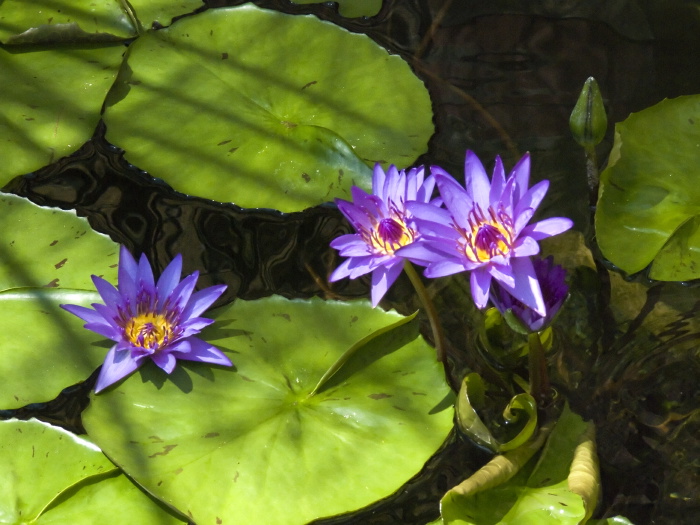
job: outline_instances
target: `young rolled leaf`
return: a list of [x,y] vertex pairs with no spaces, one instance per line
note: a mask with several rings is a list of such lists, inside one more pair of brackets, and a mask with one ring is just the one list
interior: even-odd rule
[[588,520],[594,512],[597,505],[601,490],[598,458],[596,450],[595,425],[592,421],[588,421],[586,431],[581,435],[579,443],[574,452],[574,457],[570,469],[568,480],[568,489],[582,497],[586,511],[585,520]]

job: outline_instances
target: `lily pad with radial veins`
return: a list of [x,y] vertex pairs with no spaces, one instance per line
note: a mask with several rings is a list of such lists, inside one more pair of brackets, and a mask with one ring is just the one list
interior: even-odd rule
[[[246,523],[303,524],[317,518],[353,511],[392,494],[417,473],[443,442],[452,427],[453,398],[433,349],[417,335],[417,325],[396,314],[371,308],[367,301],[348,304],[315,300],[293,301],[275,297],[249,302],[240,301],[208,313],[217,322],[203,332],[203,337],[231,356],[234,369],[181,362],[170,377],[149,363],[121,383],[94,397],[82,418],[89,435],[127,474],[151,493],[198,523]],[[340,359],[340,368],[332,375],[324,373],[335,368]],[[356,344],[353,354],[343,353]],[[378,330],[394,323],[390,330]]]
[[244,207],[267,207],[291,212],[340,197],[348,198],[351,185],[371,187],[371,166],[378,162],[406,167],[427,149],[427,142],[433,131],[431,104],[426,88],[400,57],[391,55],[365,35],[355,34],[312,16],[293,16],[248,5],[212,10],[181,19],[165,30],[146,33],[134,42],[108,100],[104,114],[108,140],[125,149],[127,159],[181,192],[220,201],[230,201]]

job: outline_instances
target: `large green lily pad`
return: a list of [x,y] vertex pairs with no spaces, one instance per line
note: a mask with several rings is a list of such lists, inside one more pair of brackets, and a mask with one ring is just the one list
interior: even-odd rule
[[75,212],[40,207],[25,199],[14,195],[0,193],[0,292],[9,288],[32,287],[55,287],[94,290],[91,274],[98,275],[111,282],[116,282],[119,246],[108,237],[93,231],[85,218],[77,217]]
[[652,262],[650,277],[659,280],[688,280],[700,277],[700,234],[698,227],[700,212],[700,186],[697,181],[700,174],[700,94],[662,101],[656,105],[631,115],[623,122],[616,125],[615,141],[607,167],[601,175],[601,184],[595,222],[598,241],[604,255],[628,274],[640,271]]
[[123,46],[117,45],[98,49],[89,49],[64,46],[49,50],[33,51],[18,51],[0,47],[0,146],[0,186],[6,184],[12,177],[33,171],[75,151],[92,136],[100,117],[100,111],[106,94],[114,81],[124,50]]
[[123,524],[125,519],[131,523],[157,523],[161,525],[185,523],[145,494],[114,466],[97,447],[88,441],[52,425],[35,420],[25,421],[10,420],[0,422],[0,461],[4,468],[0,470],[0,520],[4,523],[36,523],[42,525],[90,525],[96,523],[111,525]]
[[416,322],[406,323],[376,337],[357,350],[310,398],[310,394],[322,376],[349,347],[375,330],[403,319],[397,314],[372,309],[367,301],[350,304],[319,301],[291,301],[275,297],[252,302],[240,301],[209,313],[217,322],[202,333],[204,338],[229,354],[236,368],[181,362],[170,377],[149,363],[118,385],[94,397],[82,418],[89,435],[112,459],[149,492],[200,523],[256,523],[295,524],[360,508],[394,492],[417,472],[442,443],[452,426],[452,396],[433,350],[417,334]]
[[79,304],[85,306],[102,301],[96,292],[58,289],[37,289],[23,288],[0,292],[0,331],[3,335],[0,345],[0,375],[2,382],[0,393],[0,409],[13,409],[32,403],[49,401],[57,396],[62,389],[86,379],[102,363],[110,345],[103,337],[84,329],[82,320],[59,308],[59,304]]
[[426,88],[400,57],[390,55],[365,35],[355,34],[311,16],[293,16],[246,5],[234,8],[213,9],[178,21],[167,29],[146,34],[133,43],[104,111],[108,140],[125,149],[128,160],[172,185],[177,191],[248,207],[267,207],[291,212],[338,197],[348,197],[351,185],[371,187],[371,166],[376,162],[406,166],[427,149],[427,142],[433,131],[431,105]]

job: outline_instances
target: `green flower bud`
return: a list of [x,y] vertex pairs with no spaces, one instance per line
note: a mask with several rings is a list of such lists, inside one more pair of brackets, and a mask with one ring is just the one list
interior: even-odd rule
[[607,117],[599,87],[596,81],[593,77],[589,77],[585,82],[583,88],[576,104],[571,114],[569,122],[571,131],[576,141],[584,148],[591,148],[600,143],[604,136],[607,128]]

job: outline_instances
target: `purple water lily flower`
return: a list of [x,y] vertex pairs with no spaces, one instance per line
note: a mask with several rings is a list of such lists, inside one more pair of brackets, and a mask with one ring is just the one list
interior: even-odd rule
[[338,250],[341,256],[348,257],[331,275],[329,280],[333,282],[346,277],[353,279],[371,272],[372,276],[371,297],[372,305],[376,306],[401,273],[405,259],[396,255],[397,250],[414,242],[420,236],[411,221],[411,215],[405,207],[409,201],[429,202],[435,183],[433,176],[424,178],[424,168],[414,168],[406,172],[391,165],[386,174],[378,163],[373,170],[372,195],[357,187],[352,187],[353,202],[336,199],[338,207],[358,233],[343,235],[333,240],[330,246]]
[[233,365],[228,357],[215,347],[194,336],[214,320],[198,317],[226,290],[226,285],[213,286],[193,293],[198,276],[196,271],[181,281],[182,257],[178,254],[164,270],[156,285],[150,264],[145,255],[141,255],[138,265],[126,248],[121,246],[117,288],[101,278],[93,275],[92,279],[105,304],[92,304],[94,310],[82,306],[66,304],[61,307],[85,321],[84,327],[116,342],[107,354],[96,384],[96,393],[128,375],[137,369],[149,358],[169,375],[174,369],[177,359],[204,362],[228,366]]
[[490,298],[492,302],[501,313],[505,315],[510,311],[520,323],[526,332],[538,332],[549,326],[568,296],[569,287],[566,282],[566,271],[562,266],[554,264],[553,256],[542,259],[538,257],[533,258],[533,264],[536,276],[540,285],[546,310],[546,315],[542,316],[515,298],[505,289],[497,283],[491,289]]
[[441,168],[432,166],[431,172],[434,176],[446,209],[422,203],[412,203],[408,205],[421,236],[420,241],[398,251],[398,255],[424,261],[426,277],[434,278],[470,270],[471,293],[478,308],[486,307],[492,278],[497,280],[510,294],[542,316],[546,315],[546,308],[530,257],[539,252],[538,240],[567,231],[573,224],[570,219],[561,217],[550,218],[528,225],[548,188],[548,181],[541,181],[529,189],[530,154],[523,156],[506,179],[501,159],[497,157],[491,182],[482,164],[473,152],[467,151],[465,163],[465,188]]

